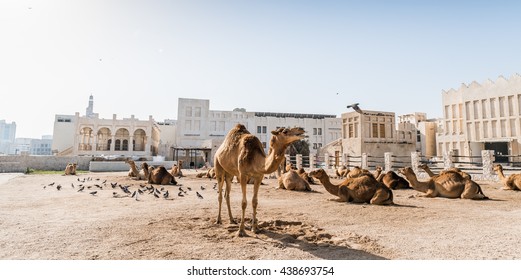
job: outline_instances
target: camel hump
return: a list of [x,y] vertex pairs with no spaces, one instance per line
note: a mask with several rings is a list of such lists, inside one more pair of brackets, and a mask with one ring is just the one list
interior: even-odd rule
[[243,151],[241,152],[240,159],[240,164],[254,164],[256,154],[257,155],[261,155],[265,156],[265,153],[262,147],[262,144],[258,138],[253,135],[247,135],[242,139],[242,143],[244,147]]

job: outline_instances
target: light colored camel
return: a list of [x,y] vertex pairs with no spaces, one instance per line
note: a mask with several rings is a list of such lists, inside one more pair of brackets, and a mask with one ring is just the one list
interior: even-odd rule
[[178,163],[179,164],[174,164],[171,169],[170,173],[175,177],[183,177],[183,173],[181,169],[182,168],[183,160],[179,160]]
[[201,178],[206,177],[212,179],[216,178],[215,177],[215,173],[214,168],[211,168],[209,169],[205,172],[201,172],[196,175],[197,178]]
[[235,223],[232,216],[230,201],[231,181],[235,175],[239,180],[241,186],[242,196],[242,201],[241,205],[242,209],[241,221],[237,235],[242,236],[246,235],[244,223],[245,219],[245,210],[247,206],[246,190],[248,178],[253,178],[254,182],[252,202],[253,214],[252,226],[251,230],[255,233],[258,232],[258,222],[256,217],[258,201],[258,193],[259,187],[265,174],[269,174],[276,171],[278,167],[285,158],[284,153],[287,147],[294,142],[303,139],[305,131],[301,128],[280,128],[271,132],[272,136],[270,140],[269,151],[268,155],[265,154],[263,146],[259,139],[250,133],[243,124],[238,124],[230,130],[223,142],[216,152],[214,159],[214,167],[219,189],[218,200],[219,204],[218,215],[216,223],[221,224],[221,219],[222,193],[224,183],[226,183],[225,196],[230,223]]
[[347,173],[346,178],[354,178],[359,177],[363,175],[369,175],[375,178],[377,178],[371,172],[366,169],[362,169],[361,167],[356,166]]
[[128,176],[131,177],[138,177],[139,175],[139,170],[138,170],[134,161],[130,159],[126,159],[125,162],[130,165],[130,169],[128,173]]
[[412,188],[420,192],[425,193],[424,197],[440,197],[451,198],[476,199],[489,199],[483,193],[481,187],[475,182],[469,179],[462,177],[459,173],[453,172],[449,172],[435,176],[426,181],[420,182],[411,167],[399,168],[399,172],[404,175]]
[[127,158],[126,163],[130,164],[130,169],[128,175],[130,177],[136,180],[148,180],[149,175],[148,168],[149,168],[147,163],[143,162],[141,165],[141,170],[138,170],[134,161]]
[[338,178],[346,178],[350,171],[349,168],[343,165],[342,165],[337,168],[336,167],[335,173]]
[[317,178],[323,185],[326,190],[331,194],[337,197],[334,201],[344,202],[367,203],[378,205],[393,205],[393,195],[392,190],[388,188],[376,180],[372,174],[364,174],[354,178],[347,178],[339,184],[333,184],[324,169],[318,169],[310,172],[310,176]]
[[164,166],[160,166],[156,168],[155,168],[151,166],[148,168],[149,174],[148,179],[148,183],[154,184],[167,185],[171,184],[175,185],[178,183],[175,179],[168,171]]
[[506,190],[521,190],[521,174],[511,174],[510,176],[506,177],[504,174],[502,165],[498,164],[497,164],[495,165],[494,166],[494,171],[496,171],[500,180],[503,184],[504,185],[503,189]]
[[294,170],[289,170],[289,171],[281,175],[278,179],[279,188],[283,189],[299,191],[312,191],[312,190],[308,182],[304,179]]
[[65,175],[76,175],[76,173],[77,163],[68,163],[65,169],[64,174]]
[[[444,170],[440,171],[440,174],[438,175],[442,175],[448,172],[455,172],[459,174],[464,178],[471,179],[471,175],[469,173],[465,172],[458,168],[454,167]],[[424,170],[429,176],[429,177],[433,177],[437,175],[436,174],[435,175],[427,164],[420,164],[418,167]]]

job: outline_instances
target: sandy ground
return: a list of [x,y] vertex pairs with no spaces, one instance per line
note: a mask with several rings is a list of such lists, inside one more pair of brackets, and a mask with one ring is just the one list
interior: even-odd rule
[[[238,225],[228,223],[227,213],[223,207],[224,224],[215,225],[217,213],[217,191],[213,189],[215,180],[195,178],[195,173],[186,172],[187,176],[178,180],[187,194],[178,197],[179,186],[164,186],[171,196],[167,199],[155,197],[147,192],[135,199],[128,196],[119,187],[111,188],[110,182],[125,185],[133,192],[145,181],[130,180],[125,173],[93,173],[76,176],[46,175],[26,175],[12,176],[0,173],[0,255],[0,259],[78,260],[91,259],[119,260],[198,259],[204,260],[231,259],[247,260],[256,259],[274,260],[325,259],[408,259],[471,259],[521,259],[521,192],[501,190],[498,182],[479,182],[485,194],[493,199],[486,201],[417,197],[418,192],[411,190],[394,190],[396,206],[376,206],[364,204],[351,204],[328,201],[332,196],[319,185],[311,185],[315,192],[304,193],[276,189],[276,180],[266,179],[259,193],[258,217],[262,230],[259,234],[248,233],[249,237],[239,238],[234,235]],[[240,187],[236,184],[232,190],[232,212],[237,220],[240,216]],[[251,186],[249,186],[247,218],[251,217]],[[82,193],[78,191],[80,183],[86,187]],[[196,191],[204,197],[198,199]]]

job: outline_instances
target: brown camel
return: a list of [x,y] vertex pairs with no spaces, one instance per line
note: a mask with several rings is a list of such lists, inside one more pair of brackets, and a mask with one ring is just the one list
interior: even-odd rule
[[498,164],[497,164],[495,165],[494,166],[494,171],[496,171],[500,180],[503,184],[504,185],[503,189],[506,190],[521,190],[521,174],[511,174],[511,175],[507,177],[504,175],[502,165]]
[[382,168],[377,166],[376,171],[374,176],[377,178],[378,182],[379,181],[389,188],[394,190],[399,189],[411,189],[411,188],[408,181],[393,171],[389,171],[384,174],[380,173],[382,172]]
[[214,167],[218,183],[219,191],[218,200],[219,204],[218,215],[216,223],[221,224],[222,189],[225,182],[226,184],[225,197],[228,210],[229,219],[232,224],[234,221],[231,212],[230,198],[231,184],[234,175],[238,177],[241,186],[242,196],[242,201],[241,205],[242,209],[241,221],[237,235],[242,236],[246,235],[244,223],[245,219],[245,210],[247,206],[246,189],[248,178],[254,178],[254,184],[252,202],[253,211],[252,230],[254,233],[258,232],[258,222],[256,217],[258,201],[258,190],[265,173],[266,175],[276,171],[278,167],[285,158],[284,153],[287,147],[294,142],[303,139],[305,131],[301,128],[280,128],[271,132],[272,136],[270,140],[269,151],[268,155],[265,154],[262,144],[259,139],[250,133],[243,124],[238,124],[229,131],[224,141],[218,149],[215,155],[214,162]]
[[332,184],[324,169],[319,169],[310,172],[310,175],[318,179],[329,193],[337,197],[334,201],[344,202],[367,203],[378,205],[393,205],[393,195],[392,190],[388,188],[376,180],[372,174],[366,174],[353,178],[347,178],[339,184]]
[[[469,179],[471,179],[471,175],[469,173],[465,172],[458,168],[453,167],[448,169],[440,171],[440,175],[444,174],[448,172],[455,172],[459,174],[463,177]],[[429,176],[429,177],[433,177],[437,175],[436,174],[435,175],[427,164],[420,164],[418,167],[424,170]]]
[[292,190],[299,191],[312,191],[312,190],[308,182],[304,179],[294,170],[289,170],[289,171],[285,173],[280,177],[278,179],[279,188],[282,189]]
[[65,169],[64,174],[65,175],[76,175],[76,171],[77,165],[76,163],[68,163]]
[[148,168],[149,174],[148,179],[148,183],[154,184],[167,185],[171,184],[176,185],[177,181],[175,179],[168,171],[165,167],[161,165],[160,167],[155,168],[151,166]]
[[347,172],[346,178],[354,178],[359,177],[363,175],[369,175],[375,178],[374,174],[373,174],[366,169],[362,169],[361,167],[356,166],[351,170]]
[[300,169],[296,170],[296,171],[299,176],[310,184],[315,184],[313,177],[309,176],[309,175],[302,166]]
[[428,180],[429,181],[419,182],[413,170],[409,167],[399,169],[399,172],[404,175],[409,182],[411,187],[417,191],[425,193],[424,197],[440,197],[451,198],[476,199],[489,199],[483,193],[481,187],[475,182],[469,179],[462,177],[459,173],[453,172],[448,172],[433,177]]

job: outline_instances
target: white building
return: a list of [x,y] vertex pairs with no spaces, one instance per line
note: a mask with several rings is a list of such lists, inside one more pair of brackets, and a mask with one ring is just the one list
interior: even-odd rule
[[52,140],[53,142],[52,136],[48,135],[44,135],[41,139],[31,139],[30,145],[30,149],[29,153],[32,155],[52,155]]
[[0,120],[0,154],[9,154],[10,152],[10,147],[15,141],[16,127],[16,122],[8,123],[4,120]]
[[[495,81],[488,80],[480,84],[475,81],[468,85],[462,84],[458,90],[452,89],[442,92],[442,97],[444,120],[443,130],[437,134],[438,145],[438,155],[448,152],[462,156],[480,156],[482,150],[495,150],[496,155],[516,155],[520,153],[521,144],[519,135],[521,131],[521,77],[518,73],[507,79],[501,76]],[[496,161],[507,161],[507,158],[496,157]]]
[[160,136],[160,129],[158,125],[151,116],[146,120],[140,120],[134,117],[120,119],[114,114],[111,119],[107,119],[99,118],[98,114],[93,112],[93,98],[91,94],[89,101],[89,105],[86,110],[86,116],[80,116],[79,112],[74,115],[56,115],[55,119],[53,136],[52,149],[55,154],[62,155],[118,156],[127,157],[132,156],[143,157],[157,156]]
[[172,147],[174,160],[182,159],[186,162],[199,166],[207,162],[211,163],[215,152],[222,142],[228,131],[238,123],[244,124],[251,133],[258,137],[267,152],[269,148],[269,141],[272,131],[280,127],[292,127],[296,126],[304,128],[307,133],[311,153],[317,153],[320,147],[341,137],[341,120],[334,115],[301,114],[291,113],[253,112],[248,112],[240,107],[230,111],[210,110],[210,100],[178,98],[178,112],[176,138]]

